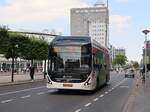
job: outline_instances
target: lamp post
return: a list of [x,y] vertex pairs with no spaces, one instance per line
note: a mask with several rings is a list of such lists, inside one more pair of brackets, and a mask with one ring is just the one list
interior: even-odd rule
[[145,75],[147,75],[147,35],[150,31],[146,29],[146,30],[141,31],[145,34],[145,54],[144,52],[145,56],[144,55],[145,58],[144,63],[145,61],[144,65],[145,63]]

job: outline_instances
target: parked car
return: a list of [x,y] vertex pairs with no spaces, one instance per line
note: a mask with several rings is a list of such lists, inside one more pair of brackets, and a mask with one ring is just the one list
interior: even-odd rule
[[135,76],[134,70],[132,69],[128,70],[125,72],[125,78],[134,78]]

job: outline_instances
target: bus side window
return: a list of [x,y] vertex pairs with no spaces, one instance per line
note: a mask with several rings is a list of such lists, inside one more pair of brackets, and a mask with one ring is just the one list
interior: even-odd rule
[[99,69],[102,69],[102,64],[99,64]]

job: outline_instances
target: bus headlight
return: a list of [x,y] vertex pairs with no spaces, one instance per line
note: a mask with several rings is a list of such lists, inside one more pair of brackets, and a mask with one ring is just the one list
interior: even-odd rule
[[84,86],[87,86],[91,84],[91,78],[89,77],[84,84]]
[[52,84],[52,82],[49,76],[47,74],[47,78],[46,78],[48,83],[51,84]]

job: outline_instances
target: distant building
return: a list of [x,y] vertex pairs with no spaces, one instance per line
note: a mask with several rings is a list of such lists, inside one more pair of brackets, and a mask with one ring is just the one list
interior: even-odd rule
[[109,48],[110,58],[111,62],[115,59],[117,55],[122,55],[126,56],[126,52],[125,48],[116,48],[116,47],[112,45],[111,44]]
[[109,39],[108,34],[108,26],[109,20],[108,9],[105,5],[101,0],[98,0],[94,5],[93,7],[81,8],[72,8],[71,11],[71,29],[71,35],[78,36],[89,36],[96,40],[97,41],[103,46],[107,47],[108,48]]
[[117,55],[122,55],[126,56],[126,52],[125,48],[116,48],[115,51],[115,58],[116,56]]
[[110,50],[110,54],[111,62],[115,57],[115,50],[116,50],[114,46],[112,45],[110,45],[109,52]]

